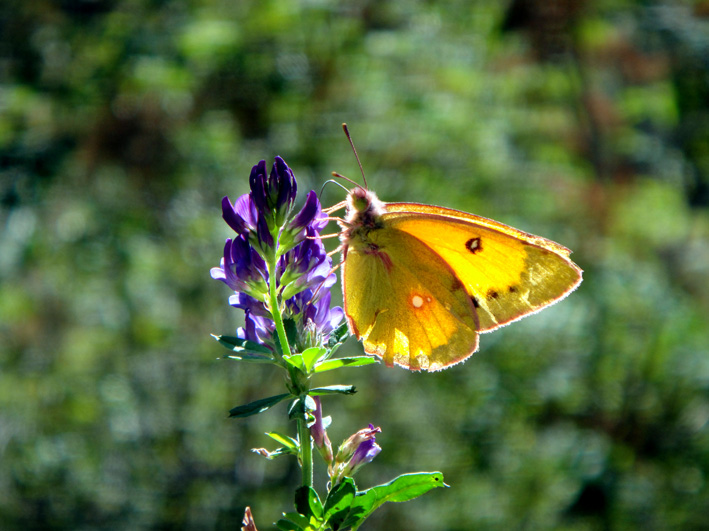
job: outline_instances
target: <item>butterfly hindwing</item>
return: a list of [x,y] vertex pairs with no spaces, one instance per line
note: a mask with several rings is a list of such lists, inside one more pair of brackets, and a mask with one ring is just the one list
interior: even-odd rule
[[387,365],[395,364],[414,370],[439,370],[463,360],[477,350],[479,324],[476,310],[468,293],[452,268],[429,247],[417,238],[406,232],[386,227],[370,233],[367,245],[349,244],[344,258],[343,285],[346,313],[351,329],[362,339],[367,352],[381,357]]

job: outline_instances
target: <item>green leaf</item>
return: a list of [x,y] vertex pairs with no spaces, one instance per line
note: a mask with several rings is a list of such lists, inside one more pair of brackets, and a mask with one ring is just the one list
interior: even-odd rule
[[355,386],[349,385],[335,385],[323,387],[314,388],[309,391],[310,395],[314,396],[318,396],[336,394],[341,394],[350,395],[356,393]]
[[237,357],[248,356],[256,358],[264,358],[269,361],[273,361],[272,355],[272,351],[267,347],[258,343],[232,336],[218,335],[211,334],[213,338],[226,348],[230,350],[239,353]]
[[297,525],[299,529],[307,530],[311,529],[310,522],[310,518],[301,514],[294,512],[288,512],[282,515],[288,520],[292,522]]
[[290,520],[286,518],[282,518],[277,521],[275,525],[279,530],[284,531],[304,531],[307,529]]
[[283,358],[286,362],[300,371],[305,372],[305,367],[303,362],[303,358],[301,354],[293,354],[289,356],[284,354]]
[[402,502],[411,500],[425,493],[434,488],[447,486],[443,481],[443,475],[439,472],[421,472],[401,475],[388,483],[374,487],[358,493],[351,507],[351,514],[344,523],[344,526],[350,526],[355,529],[375,510],[386,502]]
[[330,359],[318,364],[314,370],[315,373],[319,373],[347,366],[353,367],[379,363],[378,359],[368,356],[357,356],[351,357]]
[[230,418],[234,417],[238,417],[242,418],[257,414],[267,410],[267,409],[288,398],[293,395],[286,393],[262,399],[240,406],[238,406],[230,410],[229,415]]
[[223,359],[230,359],[240,361],[256,363],[276,363],[272,358],[268,358],[260,355],[245,354],[243,355],[229,355],[223,356]]
[[302,352],[301,354],[304,364],[306,371],[308,374],[312,373],[316,363],[327,351],[325,348],[317,347],[311,347]]
[[304,515],[309,518],[313,517],[318,521],[322,520],[323,514],[323,506],[316,491],[312,487],[306,486],[302,486],[295,491],[295,509],[302,515]]
[[350,513],[350,507],[355,499],[356,491],[356,487],[353,478],[346,478],[330,491],[327,497],[324,507],[324,519],[332,527],[336,529],[340,527]]
[[288,448],[293,449],[297,449],[299,445],[298,444],[297,440],[289,436],[281,434],[277,432],[267,432],[266,435]]

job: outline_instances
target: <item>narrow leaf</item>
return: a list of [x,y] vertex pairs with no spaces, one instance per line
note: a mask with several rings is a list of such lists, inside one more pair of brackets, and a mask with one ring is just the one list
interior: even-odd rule
[[270,460],[273,460],[283,455],[297,455],[297,449],[281,447],[271,452],[264,448],[253,448],[251,451],[260,455]]
[[249,362],[256,363],[274,363],[273,358],[251,353],[245,353],[242,355],[227,355],[223,356],[223,359],[231,359],[239,361]]
[[319,373],[347,366],[351,367],[362,366],[379,363],[378,359],[368,356],[357,356],[355,357],[337,358],[324,361],[316,366],[314,370],[315,373]]
[[262,399],[240,406],[238,406],[230,410],[229,415],[230,418],[235,417],[246,417],[260,413],[266,410],[291,396],[292,395],[286,393]]
[[334,394],[341,394],[350,395],[356,393],[355,386],[349,385],[335,385],[323,387],[314,388],[309,391],[310,395],[314,396],[318,396]]
[[277,432],[268,432],[265,434],[281,444],[289,448],[296,449],[298,448],[298,442],[293,438],[289,436],[281,434]]
[[211,334],[213,338],[226,348],[235,352],[242,353],[251,353],[255,355],[264,354],[268,357],[272,354],[271,350],[267,347],[258,343],[232,336],[218,335]]

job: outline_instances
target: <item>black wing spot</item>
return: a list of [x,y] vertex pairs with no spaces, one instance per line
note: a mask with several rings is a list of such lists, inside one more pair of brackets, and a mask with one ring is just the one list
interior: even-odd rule
[[473,305],[475,308],[479,308],[479,303],[477,298],[473,296],[471,296],[471,300]]
[[486,295],[487,299],[494,299],[498,298],[499,294],[497,291],[491,289],[491,290],[488,291]]
[[516,286],[512,285],[508,288],[509,293],[516,293],[518,290]]
[[465,244],[466,249],[473,254],[475,254],[482,250],[481,241],[480,237],[476,237],[468,240]]

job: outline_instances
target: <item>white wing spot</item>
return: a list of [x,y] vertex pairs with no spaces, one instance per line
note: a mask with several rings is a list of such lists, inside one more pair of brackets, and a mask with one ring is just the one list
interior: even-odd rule
[[424,303],[424,299],[419,295],[415,295],[411,298],[411,302],[415,309],[416,308],[420,308],[422,307]]

